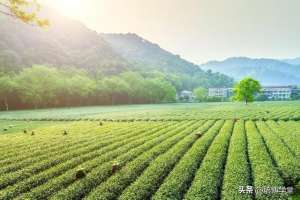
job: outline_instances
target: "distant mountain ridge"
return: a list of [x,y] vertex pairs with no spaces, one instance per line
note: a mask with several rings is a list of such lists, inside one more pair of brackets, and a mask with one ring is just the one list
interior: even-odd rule
[[267,59],[263,58],[257,59],[245,57],[233,57],[227,59],[223,61],[211,61],[206,63],[199,66],[204,69],[209,69],[215,72],[219,72],[235,78],[235,80],[239,80],[247,76],[253,77],[258,80],[264,85],[300,85],[300,65],[293,65],[288,63],[288,62],[298,63],[294,60],[285,61],[273,59]]
[[300,67],[300,57],[297,58],[287,59],[280,60],[283,62],[293,65],[299,65]]

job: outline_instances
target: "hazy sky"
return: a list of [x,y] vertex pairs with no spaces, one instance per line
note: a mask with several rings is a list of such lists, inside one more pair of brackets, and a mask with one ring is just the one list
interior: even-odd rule
[[300,0],[39,0],[59,10],[68,16],[79,20],[98,32],[117,33],[121,33],[134,32],[151,41],[157,43],[162,47],[189,60],[198,64],[213,59],[219,60],[234,56],[264,57],[275,58],[300,57]]

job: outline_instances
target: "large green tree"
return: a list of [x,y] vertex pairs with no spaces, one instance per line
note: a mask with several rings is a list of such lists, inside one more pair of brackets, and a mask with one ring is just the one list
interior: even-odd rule
[[0,98],[4,105],[5,109],[5,110],[9,110],[9,107],[8,96],[15,90],[16,86],[15,82],[14,82],[10,76],[6,75],[2,76],[0,76]]
[[146,94],[148,99],[150,99],[150,102],[154,103],[165,102],[171,102],[175,101],[176,97],[176,91],[175,87],[171,85],[171,83],[165,80],[158,78],[153,78],[151,79],[147,79],[145,82],[145,94]]
[[255,94],[259,93],[261,89],[261,85],[260,85],[259,81],[253,79],[249,77],[242,80],[235,86],[234,91],[234,100],[239,101],[244,101],[246,105],[249,102],[253,102],[254,100]]
[[46,106],[50,103],[55,100],[57,88],[58,87],[57,83],[58,79],[58,72],[56,69],[43,66],[32,66],[34,67],[25,69],[16,77],[16,81],[18,85],[18,90],[23,102],[33,104],[35,108],[42,106]]
[[142,75],[136,72],[125,72],[120,75],[120,79],[121,77],[128,85],[129,91],[129,95],[128,93],[130,100],[129,98],[130,102],[129,103],[141,103],[145,100],[146,90],[145,83],[146,85],[145,79]]
[[100,73],[96,75],[92,75],[83,70],[79,70],[74,68],[60,69],[44,66],[34,66],[29,68],[25,68],[15,74],[0,74],[0,106],[4,107],[8,110],[8,105],[13,108],[32,108],[68,106],[96,105],[103,104],[121,104],[144,103],[150,103],[173,102],[176,100],[176,88],[167,77],[159,73],[149,73],[127,72],[116,75],[110,75],[102,76]]
[[202,87],[197,87],[199,88],[194,89],[194,91],[193,91],[196,97],[196,100],[200,102],[206,101],[207,99],[208,93],[207,89]]
[[130,88],[126,82],[120,78],[116,76],[112,76],[114,77],[105,78],[102,83],[103,83],[105,90],[102,92],[104,92],[108,95],[110,99],[110,103],[113,105],[122,102],[127,102],[128,100],[128,96]]
[[96,89],[96,82],[86,75],[82,74],[76,74],[76,75],[70,78],[69,81],[70,96],[79,98],[79,105],[82,105],[82,100],[89,97],[89,96],[93,94],[93,93]]

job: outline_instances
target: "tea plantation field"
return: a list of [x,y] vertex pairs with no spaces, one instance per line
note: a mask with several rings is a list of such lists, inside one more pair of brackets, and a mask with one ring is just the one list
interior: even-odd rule
[[272,102],[270,103],[256,103],[248,106],[230,103],[212,104],[179,104],[76,108],[70,109],[54,109],[30,111],[0,112],[0,199],[85,199],[89,200],[98,199],[142,200],[146,199],[161,200],[195,200],[220,199],[224,200],[255,199],[299,199],[300,179],[300,102]]
[[48,121],[57,120],[88,120],[92,119],[105,120],[119,120],[124,119],[147,120],[162,120],[169,119],[173,120],[214,119],[231,119],[235,118],[246,119],[264,119],[300,120],[300,101],[294,101],[292,102],[259,102],[247,105],[246,107],[243,103],[219,103],[171,104],[141,105],[115,106],[104,106],[84,107],[49,109],[45,109],[22,111],[0,112],[0,119],[11,120],[50,120]]

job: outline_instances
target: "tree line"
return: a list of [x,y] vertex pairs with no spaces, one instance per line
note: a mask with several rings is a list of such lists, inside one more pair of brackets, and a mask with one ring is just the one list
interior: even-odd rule
[[0,74],[0,92],[1,110],[32,108],[43,108],[50,107],[73,106],[100,105],[133,104],[150,103],[173,102],[176,100],[176,89],[168,79],[163,74],[157,73],[152,73],[146,76],[136,72],[126,72],[116,75],[109,76],[99,73],[92,75],[83,70],[73,69],[66,70],[43,66],[34,66],[30,68],[25,68],[17,74]]

